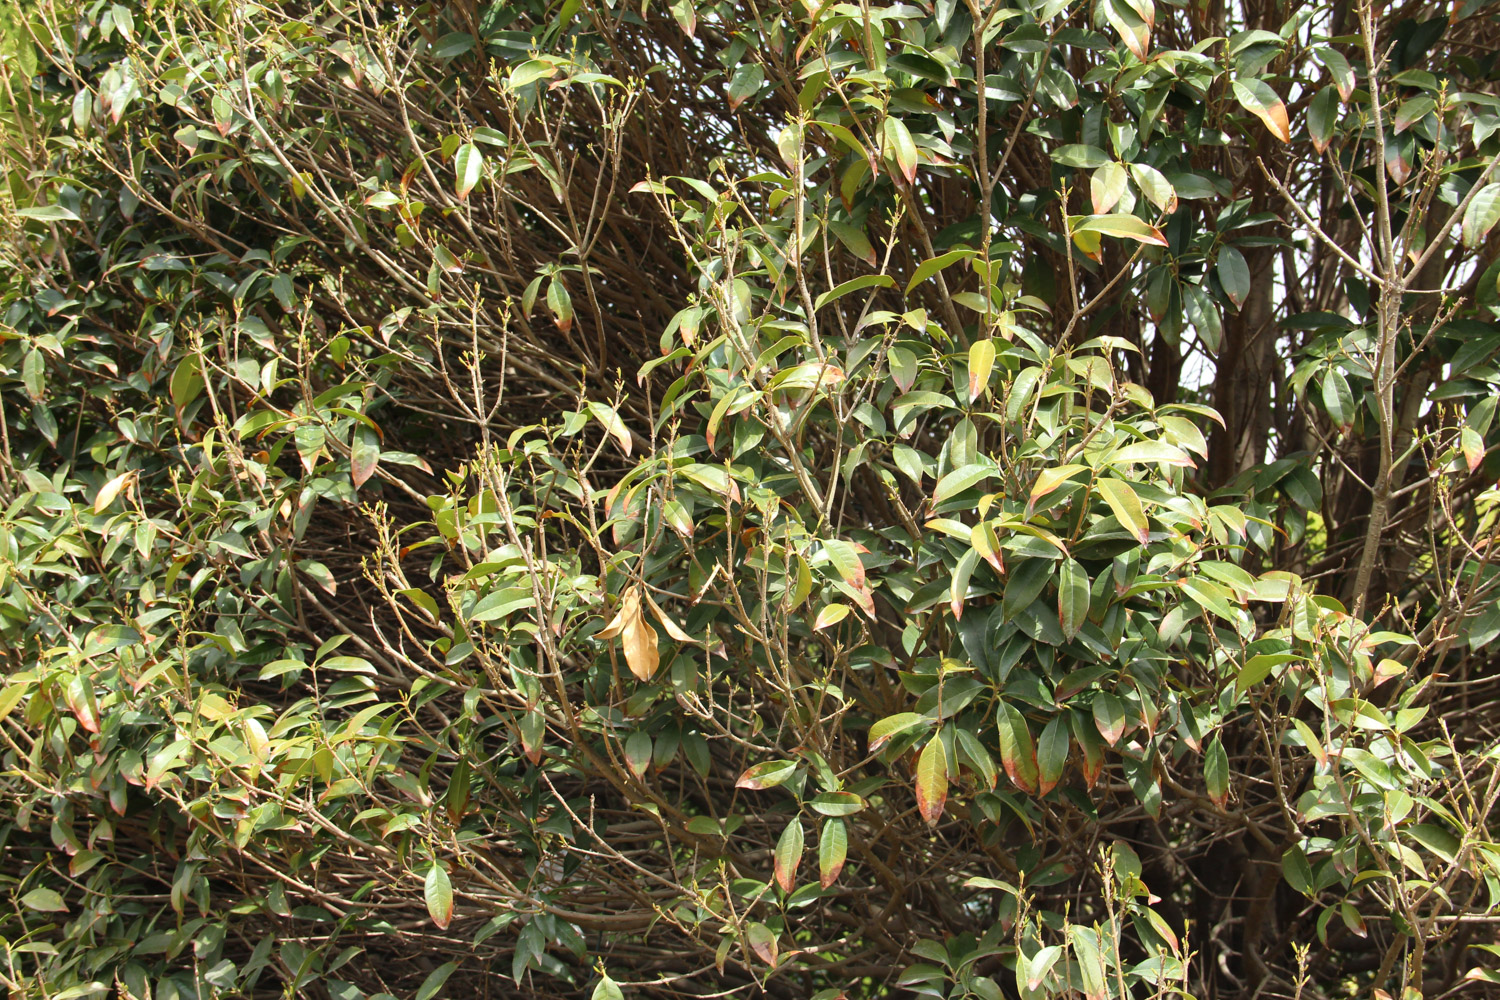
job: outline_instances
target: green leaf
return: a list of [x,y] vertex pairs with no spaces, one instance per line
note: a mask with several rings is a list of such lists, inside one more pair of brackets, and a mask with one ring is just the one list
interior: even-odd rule
[[1301,659],[1296,653],[1276,653],[1274,654],[1259,654],[1249,657],[1239,671],[1236,681],[1237,691],[1242,692],[1264,680],[1275,667]]
[[424,980],[414,995],[414,1000],[430,1000],[437,995],[451,975],[457,969],[457,962],[447,962],[434,969]]
[[820,884],[822,888],[828,888],[835,883],[845,863],[847,856],[847,832],[844,822],[840,819],[829,819],[824,824],[819,839],[819,858]]
[[46,390],[45,377],[46,372],[45,357],[41,350],[33,348],[26,353],[22,365],[22,382],[28,397],[34,402],[39,402],[44,398]]
[[1033,483],[1029,496],[1030,503],[1034,504],[1039,499],[1054,491],[1078,473],[1088,471],[1086,466],[1075,464],[1069,464],[1042,470],[1037,476]]
[[993,340],[986,338],[974,342],[970,347],[968,357],[969,379],[969,397],[971,401],[977,401],[981,395],[989,393],[989,383],[996,356],[996,348]]
[[1132,163],[1129,168],[1132,177],[1144,195],[1159,211],[1169,214],[1176,213],[1178,206],[1178,195],[1172,183],[1157,169],[1146,164]]
[[818,296],[814,303],[814,311],[820,310],[828,304],[854,292],[873,287],[891,288],[896,285],[895,279],[885,273],[876,275],[864,275],[844,282]]
[[59,893],[49,888],[36,888],[25,894],[20,901],[22,905],[29,909],[40,912],[68,912],[68,907]]
[[1140,441],[1121,448],[1109,454],[1106,459],[1108,465],[1116,467],[1138,464],[1160,464],[1192,468],[1195,464],[1189,455],[1180,448],[1162,441]]
[[753,61],[739,64],[731,78],[728,89],[728,101],[730,110],[734,111],[747,99],[757,94],[764,84],[764,73],[761,66]]
[[204,381],[199,372],[197,356],[190,354],[183,357],[176,366],[170,380],[169,389],[173,405],[180,410],[194,400],[204,387]]
[[545,299],[548,308],[560,332],[567,333],[571,328],[574,316],[574,311],[571,296],[560,277],[554,276],[549,283]]
[[1295,845],[1283,853],[1282,867],[1286,882],[1295,890],[1306,895],[1311,895],[1313,888],[1313,873],[1307,856],[1299,845]]
[[779,134],[776,141],[778,151],[783,161],[790,170],[796,170],[797,165],[801,158],[804,132],[801,122],[792,121]]
[[1019,420],[1042,376],[1043,368],[1036,366],[1031,366],[1022,369],[1017,373],[1006,396],[1005,411],[1007,419],[1014,421]]
[[1198,333],[1206,349],[1212,354],[1218,354],[1222,340],[1222,318],[1217,304],[1205,288],[1197,284],[1186,283],[1179,286],[1182,295],[1185,312],[1188,319]]
[[1316,151],[1320,154],[1326,150],[1337,127],[1341,112],[1341,107],[1338,95],[1334,87],[1330,85],[1322,88],[1308,105],[1307,117],[1308,133]]
[[1007,703],[998,710],[996,721],[999,733],[1000,752],[1003,766],[1011,782],[1018,788],[1030,794],[1036,794],[1039,786],[1038,766],[1035,749],[1026,719],[1014,706]]
[[1069,222],[1070,232],[1075,235],[1079,233],[1094,233],[1133,240],[1145,244],[1166,247],[1168,242],[1158,229],[1133,215],[1117,213],[1113,214],[1070,217]]
[[1352,95],[1356,84],[1356,78],[1352,68],[1345,56],[1337,50],[1327,46],[1319,46],[1312,49],[1313,54],[1330,72],[1339,97],[1343,101],[1348,101]]
[[1125,166],[1117,162],[1111,161],[1099,167],[1092,175],[1090,183],[1090,192],[1093,211],[1097,214],[1108,213],[1118,204],[1127,187],[1129,174]]
[[915,287],[941,270],[961,260],[966,260],[971,258],[975,255],[975,251],[965,248],[958,248],[936,256],[923,262],[913,273],[905,289],[905,294],[909,296]]
[[615,408],[598,401],[591,401],[588,405],[589,412],[611,437],[624,455],[628,457],[632,454],[633,440],[628,428]]
[[936,735],[930,739],[918,758],[916,773],[916,795],[919,812],[929,826],[935,826],[944,811],[948,788],[947,754],[942,739]]
[[774,852],[774,878],[784,892],[791,893],[795,888],[796,873],[804,851],[804,833],[798,818],[793,817],[788,823],[779,839]]
[[937,482],[933,496],[934,505],[940,503],[976,485],[983,480],[992,476],[998,475],[998,470],[990,463],[974,463],[951,471]]
[[900,119],[892,115],[888,115],[885,120],[883,132],[885,141],[884,148],[885,154],[893,159],[908,184],[914,181],[918,163],[916,147],[910,132]]
[[872,267],[878,264],[877,254],[863,228],[835,220],[830,220],[826,226],[852,254]]
[[993,790],[997,781],[997,774],[992,757],[973,732],[967,728],[956,727],[957,744],[961,763],[966,759],[969,767],[982,781],[985,788]]
[[601,973],[601,979],[595,986],[591,994],[591,1000],[624,1000],[624,995],[619,985],[606,973]]
[[50,222],[61,221],[80,221],[79,216],[72,211],[60,205],[49,205],[16,209],[13,214],[19,217],[33,220]]
[[875,752],[893,737],[920,727],[931,725],[934,720],[929,716],[913,712],[905,712],[882,718],[871,726],[868,735],[870,752]]
[[1291,137],[1287,109],[1275,91],[1263,80],[1251,78],[1234,81],[1232,91],[1240,105],[1261,119],[1272,134],[1283,143],[1289,142]]
[[1077,634],[1087,616],[1090,602],[1089,578],[1082,566],[1074,558],[1065,558],[1062,563],[1058,578],[1059,606],[1059,623],[1066,640],[1070,640]]
[[351,441],[350,462],[351,478],[356,490],[369,480],[376,470],[381,452],[378,433],[361,423],[354,428]]
[[979,554],[973,547],[964,552],[955,568],[950,584],[950,607],[956,619],[961,619],[964,605],[973,571],[977,566]]
[[1473,197],[1465,211],[1461,231],[1462,239],[1465,245],[1472,247],[1478,246],[1500,219],[1500,181],[1488,183]]
[[1101,737],[1111,746],[1117,744],[1125,730],[1125,718],[1123,705],[1118,697],[1108,692],[1101,692],[1094,699],[1092,709],[1096,726]]
[[1220,283],[1226,294],[1237,309],[1242,307],[1251,289],[1251,279],[1248,265],[1242,253],[1233,246],[1225,245],[1220,247],[1217,257],[1216,270]]
[[1402,133],[1422,119],[1436,110],[1436,100],[1428,94],[1419,94],[1408,99],[1401,104],[1393,119],[1394,131],[1398,134]]
[[1325,371],[1322,383],[1322,399],[1327,412],[1341,430],[1346,430],[1352,426],[1355,413],[1355,402],[1352,389],[1347,379],[1338,367],[1331,366]]
[[424,899],[429,915],[440,931],[446,929],[452,921],[454,905],[453,894],[450,878],[444,867],[435,861],[429,868],[424,883]]
[[1143,62],[1147,60],[1150,47],[1151,26],[1135,7],[1124,0],[1101,0],[1100,6],[1107,20],[1119,33],[1126,45],[1135,57]]
[[522,88],[543,79],[550,79],[558,73],[555,65],[549,61],[541,59],[531,59],[520,63],[511,70],[508,79],[509,86],[514,89]]
[[1070,746],[1070,737],[1065,713],[1054,716],[1043,729],[1037,743],[1038,795],[1045,796],[1057,785],[1065,768]]
[[860,590],[866,588],[866,577],[858,550],[849,542],[837,539],[827,539],[822,544],[831,564],[839,575],[850,587]]
[[1096,479],[1095,487],[1122,526],[1134,535],[1141,544],[1149,543],[1149,524],[1138,495],[1129,484],[1121,480],[1109,478]]
[[1458,837],[1442,827],[1431,824],[1414,824],[1403,829],[1406,834],[1444,861],[1450,864],[1454,863],[1461,848],[1461,843]]
[[456,179],[455,192],[459,200],[464,200],[481,179],[484,162],[484,157],[480,150],[472,143],[464,143],[454,154],[454,163]]
[[636,730],[626,739],[624,747],[625,760],[630,771],[639,779],[644,775],[651,763],[653,750],[653,742],[651,736],[643,730]]
[[845,791],[824,791],[808,801],[808,805],[813,811],[825,816],[840,817],[852,815],[866,808],[866,802],[857,794]]
[[754,790],[762,790],[778,786],[790,779],[797,772],[797,764],[792,761],[777,760],[764,762],[751,767],[741,774],[736,783],[736,787]]
[[1081,144],[1068,144],[1060,147],[1053,151],[1051,156],[1054,161],[1064,166],[1079,169],[1099,169],[1112,161],[1109,154],[1103,150],[1091,145]]
[[1210,743],[1204,754],[1204,769],[1205,783],[1210,800],[1221,809],[1226,806],[1229,782],[1229,760],[1220,738],[1217,734]]

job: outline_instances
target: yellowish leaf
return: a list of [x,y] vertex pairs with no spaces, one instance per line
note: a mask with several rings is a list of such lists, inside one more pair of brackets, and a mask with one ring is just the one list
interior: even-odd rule
[[130,470],[111,479],[102,486],[96,496],[93,508],[95,514],[102,514],[121,492],[136,481],[137,475],[136,470]]

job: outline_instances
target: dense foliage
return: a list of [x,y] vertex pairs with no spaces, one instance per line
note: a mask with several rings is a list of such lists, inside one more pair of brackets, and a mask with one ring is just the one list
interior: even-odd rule
[[4,144],[8,186],[0,335],[1,980],[15,997],[763,996],[1451,998],[1498,995],[1500,674],[1496,386],[1500,381],[1500,12],[1489,2],[1301,5],[1260,0],[902,0],[438,3],[43,0],[5,13]]

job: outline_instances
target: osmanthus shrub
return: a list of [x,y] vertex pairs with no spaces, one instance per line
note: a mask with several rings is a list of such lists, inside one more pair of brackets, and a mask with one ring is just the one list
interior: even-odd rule
[[18,998],[575,996],[976,997],[1478,997],[1495,995],[1497,745],[1495,408],[1500,37],[1492,8],[1086,3],[506,4],[182,3],[18,7],[4,51],[8,212],[0,354],[0,701],[1,981]]

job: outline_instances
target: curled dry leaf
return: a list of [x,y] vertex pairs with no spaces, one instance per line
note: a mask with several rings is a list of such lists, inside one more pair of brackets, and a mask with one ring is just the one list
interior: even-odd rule
[[668,614],[647,594],[645,598],[654,613],[663,625],[669,636],[675,641],[685,643],[691,643],[696,642],[675,621],[672,617]]
[[621,637],[627,665],[633,674],[642,681],[650,680],[659,666],[658,638],[655,630],[645,619],[641,607],[642,591],[638,585],[627,589],[615,616],[597,637],[607,639]]

